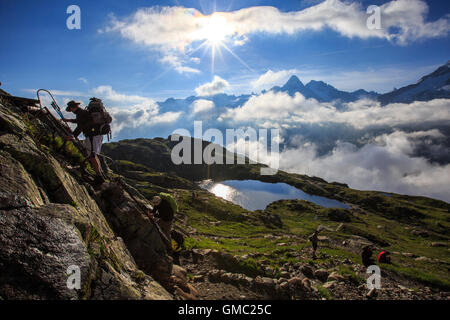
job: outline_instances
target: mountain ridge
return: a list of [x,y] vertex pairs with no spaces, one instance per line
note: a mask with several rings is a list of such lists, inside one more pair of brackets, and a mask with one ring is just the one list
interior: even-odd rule
[[[367,91],[363,89],[359,89],[351,92],[340,90],[329,84],[320,80],[311,80],[305,85],[296,75],[292,75],[282,86],[275,86],[267,90],[265,89],[260,92],[263,94],[269,91],[278,92],[283,92],[293,96],[298,92],[307,98],[313,98],[320,102],[338,102],[338,104],[352,102],[362,99],[366,99],[377,100],[383,105],[396,102],[409,103],[416,100],[422,101],[426,101],[437,98],[450,98],[450,61],[429,74],[424,76],[416,83],[382,94],[372,91]],[[164,101],[158,102],[158,105],[168,111],[172,111],[187,110],[195,100],[208,100],[213,101],[216,106],[235,108],[244,104],[252,96],[257,94],[229,95],[225,93],[219,93],[211,96],[192,96],[182,99],[169,98]]]

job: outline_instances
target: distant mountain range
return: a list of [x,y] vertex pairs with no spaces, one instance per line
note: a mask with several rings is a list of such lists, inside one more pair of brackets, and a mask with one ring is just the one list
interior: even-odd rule
[[415,101],[426,101],[438,98],[450,98],[450,61],[430,74],[423,77],[415,84],[409,85],[379,96],[378,99],[383,105],[398,102],[409,103]]
[[[342,91],[322,81],[313,80],[304,85],[297,76],[293,75],[283,86],[275,86],[268,90],[264,90],[260,93],[266,93],[267,91],[280,92],[285,92],[293,97],[298,92],[307,98],[313,98],[320,102],[336,102],[343,103],[356,101],[362,98],[366,98],[380,101],[382,105],[398,102],[407,103],[415,101],[426,101],[438,98],[450,98],[450,62],[440,67],[433,72],[423,77],[415,84],[409,85],[392,91],[388,93],[382,94],[372,91],[368,91],[361,89],[352,92]],[[185,99],[178,99],[170,98],[162,102],[158,102],[160,107],[167,111],[173,111],[186,110],[195,100],[206,100],[213,101],[216,107],[223,107],[234,108],[244,104],[255,93],[237,96],[222,93],[211,96],[191,96]]]
[[341,91],[330,85],[322,81],[311,80],[306,86],[299,80],[297,76],[293,75],[286,83],[283,87],[275,86],[271,90],[275,92],[285,92],[292,96],[298,92],[307,98],[313,98],[320,102],[329,102],[337,100],[344,102],[348,102],[355,101],[362,98],[367,98],[376,99],[379,94],[373,91],[369,92],[362,89],[352,92]]

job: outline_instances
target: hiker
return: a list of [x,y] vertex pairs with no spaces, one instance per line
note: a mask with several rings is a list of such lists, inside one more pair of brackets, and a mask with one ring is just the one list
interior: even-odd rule
[[171,236],[172,240],[171,239],[172,247],[172,255],[174,259],[174,263],[178,265],[180,265],[180,255],[181,251],[185,248],[184,245],[184,237],[180,232],[176,230],[172,230],[171,232]]
[[109,123],[111,122],[111,118],[105,110],[105,113],[110,120],[101,120],[99,123],[98,116],[95,115],[101,112],[95,111],[91,107],[100,101],[102,109],[104,109],[100,99],[95,98],[91,98],[87,109],[82,109],[79,102],[71,101],[67,103],[66,112],[72,112],[76,115],[76,119],[63,119],[63,121],[77,124],[72,136],[67,136],[66,140],[75,140],[81,132],[86,136],[85,145],[88,154],[87,159],[96,173],[97,174],[95,182],[102,184],[105,180],[103,172],[98,158],[101,148],[103,140],[103,135],[110,133]]
[[313,259],[316,259],[316,252],[318,244],[318,235],[319,231],[317,230],[309,237],[309,241],[311,241],[313,249],[313,253],[312,255]]
[[368,267],[375,264],[374,260],[372,258],[373,251],[373,247],[370,245],[366,245],[368,246],[363,247],[361,255],[362,259],[362,262],[365,267]]
[[382,251],[378,256],[378,262],[381,263],[389,264],[391,263],[390,252],[388,251]]
[[155,218],[155,221],[159,226],[170,243],[171,241],[171,234],[172,224],[174,216],[177,211],[177,205],[174,198],[169,194],[164,193],[160,193],[158,196],[154,196],[152,200],[153,208],[149,213]]

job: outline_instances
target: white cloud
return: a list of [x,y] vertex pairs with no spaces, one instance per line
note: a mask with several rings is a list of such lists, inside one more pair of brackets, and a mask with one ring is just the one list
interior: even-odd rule
[[170,112],[160,113],[159,107],[153,99],[137,95],[129,95],[117,92],[111,86],[103,85],[90,90],[90,93],[102,99],[113,117],[112,130],[114,131],[115,135],[125,128],[143,128],[155,125],[168,125],[177,121],[183,112]]
[[447,36],[450,30],[450,18],[447,14],[438,20],[431,22],[427,22],[428,6],[423,0],[394,0],[381,5],[381,29],[368,29],[367,24],[368,15],[364,6],[360,3],[340,0],[327,0],[307,8],[297,11],[283,12],[274,7],[266,6],[255,6],[229,12],[215,12],[210,15],[204,15],[196,9],[180,7],[164,7],[156,6],[148,8],[141,8],[128,17],[118,19],[113,14],[110,18],[111,23],[98,33],[116,32],[123,38],[164,54],[161,62],[169,63],[178,73],[198,73],[197,69],[187,65],[191,61],[183,58],[202,42],[214,41],[218,39],[229,40],[234,46],[241,46],[247,44],[249,35],[257,33],[272,35],[286,34],[290,35],[310,31],[319,31],[328,28],[345,37],[366,39],[371,38],[379,38],[403,45],[417,40]]
[[89,91],[91,95],[95,95],[108,103],[112,104],[115,106],[128,106],[133,105],[144,106],[155,109],[157,106],[154,100],[150,98],[137,95],[130,95],[119,93],[112,88],[111,86],[107,85],[101,85]]
[[[220,31],[222,36],[230,38],[237,37],[233,40],[247,41],[243,38],[252,33],[283,34],[292,34],[312,30],[322,30],[327,27],[346,37],[373,38],[382,38],[403,44],[420,39],[433,38],[447,35],[449,31],[449,17],[445,16],[435,22],[426,22],[425,18],[428,13],[428,5],[423,0],[394,0],[381,5],[381,30],[370,30],[366,24],[368,16],[366,9],[360,3],[336,0],[327,0],[316,5],[299,11],[283,12],[274,7],[266,6],[256,6],[229,12],[216,12],[212,15],[207,16],[194,9],[179,7],[155,7],[139,9],[129,17],[122,19],[112,18],[112,23],[103,31],[118,32],[124,38],[156,49],[182,52],[194,42],[207,40],[211,35],[211,30]],[[396,32],[391,28],[397,28]]]
[[88,80],[86,78],[82,77],[81,77],[79,78],[77,79],[85,84],[88,84]]
[[[82,92],[75,92],[59,90],[51,90],[52,94],[56,97],[65,117],[69,118],[73,118],[73,114],[66,112],[64,107],[68,101],[73,100],[76,96],[83,105],[87,105],[89,102],[88,97],[96,96],[102,100],[113,118],[112,127],[115,136],[125,128],[137,128],[158,125],[169,125],[177,121],[183,112],[168,112],[160,113],[159,107],[152,98],[136,95],[130,95],[118,92],[108,85],[102,85],[89,90],[88,93]],[[43,103],[49,107],[51,101],[48,96],[43,95]],[[31,92],[37,92],[33,89],[24,89],[24,91]]]
[[[370,143],[359,149],[354,145],[346,142],[339,142],[330,154],[323,156],[318,156],[317,147],[314,143],[300,139],[297,147],[284,150],[278,154],[269,154],[267,158],[259,159],[262,163],[270,163],[274,157],[279,156],[279,165],[281,170],[313,176],[318,176],[327,180],[347,183],[350,187],[365,190],[375,190],[405,194],[428,196],[450,202],[450,189],[448,189],[448,178],[450,174],[450,164],[442,166],[431,164],[424,158],[411,155],[415,145],[414,138],[418,136],[443,136],[436,130],[408,133],[397,131],[391,134],[385,134],[377,137]],[[250,157],[256,160],[256,153]],[[265,149],[264,144],[258,147]],[[248,150],[258,150],[253,148]]]
[[273,71],[269,69],[268,71],[257,78],[256,80],[252,81],[252,88],[255,90],[269,89],[276,85],[281,85],[285,83],[290,77],[298,72],[298,70],[294,69],[289,70]]
[[229,109],[220,115],[219,119],[237,123],[251,122],[260,125],[269,120],[271,125],[277,127],[284,125],[293,127],[305,124],[335,123],[340,124],[348,124],[357,129],[378,126],[416,125],[450,118],[449,99],[437,99],[429,101],[418,101],[408,104],[400,103],[390,104],[382,107],[378,102],[370,100],[359,100],[355,102],[345,104],[342,110],[337,109],[332,103],[320,103],[314,99],[306,99],[299,92],[293,97],[283,92],[276,93],[269,91],[264,94],[253,96],[243,105],[233,109]]
[[[169,54],[158,60],[163,63],[167,63],[173,67],[177,72],[181,74],[184,73],[200,73],[200,70],[193,68],[185,66],[181,60],[181,58],[172,54]],[[199,63],[195,60],[195,58],[190,59],[195,63]]]
[[209,100],[199,99],[200,100],[195,100],[191,105],[192,111],[195,113],[199,113],[209,111],[213,109],[214,107],[214,102]]
[[214,76],[213,81],[205,84],[201,85],[195,89],[196,94],[199,96],[209,96],[225,92],[225,90],[229,88],[229,83],[225,80],[221,78],[218,76]]
[[142,128],[156,125],[161,124],[169,124],[173,123],[177,121],[181,115],[181,112],[174,112],[158,113],[158,110],[153,109],[140,106],[134,106],[136,107],[123,108],[119,108],[115,107],[111,108],[108,108],[113,119],[112,126],[112,130],[116,136],[120,131],[126,128]]

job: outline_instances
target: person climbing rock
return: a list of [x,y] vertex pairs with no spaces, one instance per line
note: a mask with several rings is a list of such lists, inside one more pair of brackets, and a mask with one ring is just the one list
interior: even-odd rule
[[85,145],[88,155],[87,159],[96,173],[96,178],[95,182],[100,184],[106,181],[97,155],[100,153],[103,140],[103,134],[99,130],[98,126],[94,124],[92,117],[92,113],[80,107],[80,103],[72,100],[67,105],[66,111],[74,113],[77,117],[74,119],[63,119],[63,121],[77,124],[72,136],[67,136],[65,140],[73,140],[82,132],[86,138]]
[[368,267],[375,264],[375,262],[372,258],[373,251],[373,247],[370,245],[366,245],[368,246],[363,247],[361,254],[363,266]]
[[172,255],[175,264],[180,265],[180,255],[181,251],[185,248],[184,243],[184,237],[181,233],[176,230],[171,230]]
[[309,237],[309,241],[312,243],[313,251],[312,255],[313,259],[316,259],[316,252],[318,244],[318,235],[319,231],[317,230]]
[[379,255],[378,256],[378,262],[381,263],[389,264],[391,263],[390,252],[388,251],[381,251]]
[[155,219],[155,221],[159,226],[169,241],[171,241],[171,234],[172,224],[174,216],[177,211],[177,205],[175,200],[170,194],[164,193],[160,193],[160,194],[152,198],[153,209],[149,212]]

